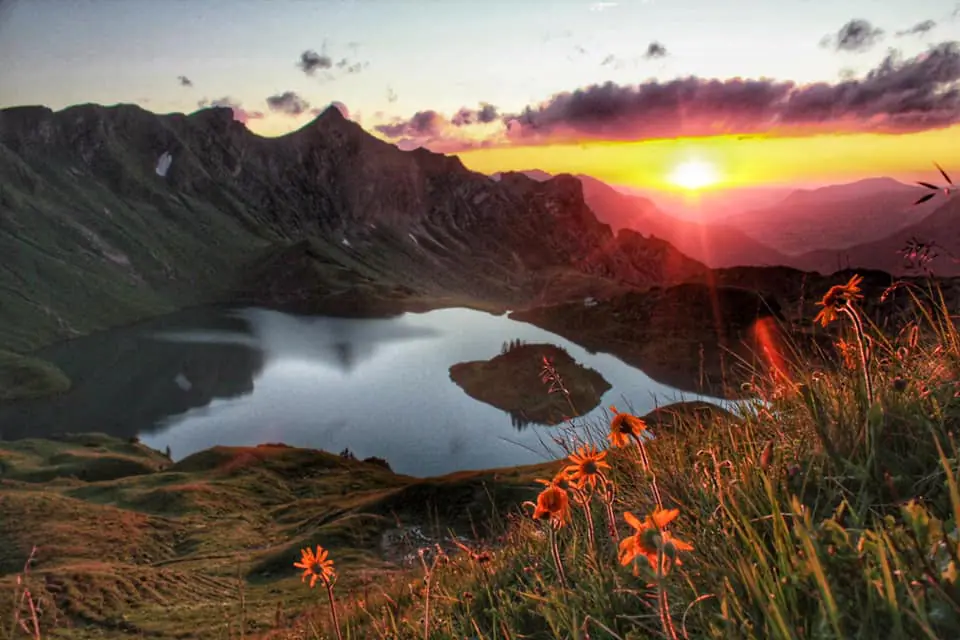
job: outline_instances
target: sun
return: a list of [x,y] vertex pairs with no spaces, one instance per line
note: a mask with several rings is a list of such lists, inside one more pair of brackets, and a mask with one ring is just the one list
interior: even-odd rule
[[695,190],[710,186],[718,182],[719,176],[715,166],[701,160],[688,160],[676,166],[669,178],[670,182],[685,189]]

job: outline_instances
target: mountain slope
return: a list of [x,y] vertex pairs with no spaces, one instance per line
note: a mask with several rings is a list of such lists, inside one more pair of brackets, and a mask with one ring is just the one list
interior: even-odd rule
[[933,212],[935,204],[913,205],[920,193],[917,188],[886,178],[875,178],[842,185],[834,185],[817,189],[795,191],[778,204],[728,217],[725,221],[758,241],[792,256],[822,249],[837,250],[880,239],[898,232]]
[[931,202],[935,208],[933,212],[914,223],[886,237],[836,251],[823,250],[808,253],[796,258],[794,262],[798,268],[826,273],[836,270],[838,264],[855,268],[865,268],[881,270],[896,275],[915,274],[923,271],[923,265],[905,260],[903,252],[912,242],[935,243],[933,252],[936,256],[925,266],[938,276],[952,277],[960,276],[960,198],[954,196],[946,200],[941,197],[934,198]]
[[649,199],[623,194],[605,183],[588,176],[577,176],[584,185],[584,198],[598,218],[615,229],[625,228],[664,239],[683,253],[696,259],[713,268],[733,266],[768,265],[779,265],[787,262],[786,256],[756,241],[738,229],[726,224],[700,224],[672,217],[660,210]]
[[519,174],[506,174],[498,183],[464,168],[458,159],[421,150],[404,152],[371,136],[332,107],[299,131],[276,138],[260,138],[232,119],[231,109],[211,107],[192,114],[157,115],[133,106],[80,105],[56,112],[38,106],[0,110],[0,287],[0,347],[23,351],[60,339],[183,307],[222,300],[303,305],[322,311],[350,293],[370,297],[451,297],[512,303],[533,295],[541,272],[565,268],[595,280],[613,280],[640,287],[679,281],[706,269],[662,242],[615,236],[584,203],[580,181],[565,175],[540,183]]

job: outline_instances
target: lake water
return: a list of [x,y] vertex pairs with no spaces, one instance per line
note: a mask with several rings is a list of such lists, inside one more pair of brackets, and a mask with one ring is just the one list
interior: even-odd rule
[[262,309],[194,309],[129,327],[112,330],[56,345],[37,354],[58,364],[75,382],[72,391],[58,398],[0,406],[0,438],[41,437],[52,433],[99,431],[125,437],[137,435],[146,445],[162,450],[169,445],[174,460],[215,445],[253,445],[271,441],[338,452],[348,447],[357,457],[378,456],[386,459],[395,471],[418,476],[539,462],[550,458],[557,427],[520,426],[509,414],[471,398],[449,378],[448,368],[458,362],[489,359],[499,353],[503,342],[518,338],[528,343],[547,342],[565,348],[575,360],[600,372],[612,386],[597,409],[576,422],[605,420],[605,409],[612,403],[640,414],[675,401],[701,399],[723,404],[720,400],[683,393],[659,383],[609,354],[593,354],[555,334],[500,316],[464,309],[446,309],[385,319],[350,319],[299,316]]

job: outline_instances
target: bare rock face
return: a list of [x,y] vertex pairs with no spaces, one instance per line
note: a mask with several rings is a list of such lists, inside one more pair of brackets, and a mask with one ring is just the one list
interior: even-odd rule
[[[235,119],[230,108],[206,108],[191,114],[158,115],[131,105],[104,106],[85,104],[55,112],[41,106],[0,109],[0,253],[17,257],[0,276],[0,304],[0,324],[18,337],[0,336],[0,347],[25,348],[182,306],[236,298],[269,302],[268,290],[306,299],[364,289],[517,301],[533,295],[541,274],[565,270],[639,287],[669,284],[705,272],[705,267],[661,241],[625,232],[615,236],[585,204],[580,180],[568,175],[541,182],[510,172],[497,181],[467,170],[457,158],[421,150],[405,152],[370,135],[332,106],[299,131],[275,138],[260,138]],[[286,265],[280,274],[269,271],[272,264]],[[127,261],[111,260],[107,254],[127,256]]]

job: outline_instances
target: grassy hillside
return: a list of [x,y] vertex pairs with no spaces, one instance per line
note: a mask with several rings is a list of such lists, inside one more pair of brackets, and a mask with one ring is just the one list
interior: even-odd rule
[[[739,415],[696,407],[661,410],[643,420],[619,412],[581,432],[556,432],[572,452],[570,473],[558,477],[561,465],[417,479],[394,475],[380,463],[274,445],[206,450],[176,464],[138,444],[94,436],[5,444],[0,455],[0,574],[17,612],[6,609],[0,620],[31,620],[29,600],[42,602],[38,623],[44,637],[336,638],[323,579],[313,589],[299,582],[300,549],[320,545],[334,562],[333,605],[344,638],[606,638],[945,638],[960,635],[959,451],[955,441],[960,422],[960,336],[951,309],[936,295],[913,289],[915,314],[882,332],[864,319],[856,279],[823,296],[825,346],[817,359],[795,358],[801,346],[785,344],[754,372],[752,400]],[[23,579],[16,581],[35,544],[38,549]],[[455,540],[444,534],[450,527],[465,535]]]
[[[383,463],[276,444],[249,448],[220,447],[195,454],[175,464],[163,455],[137,443],[89,433],[57,440],[24,440],[0,443],[0,589],[10,592],[17,588],[15,579],[35,546],[26,584],[43,608],[38,620],[45,638],[125,637],[130,634],[164,638],[223,637],[240,632],[241,617],[247,632],[291,624],[312,601],[288,569],[301,547],[320,543],[337,552],[340,563],[356,572],[342,584],[370,585],[385,571],[396,573],[410,563],[405,558],[425,536],[452,548],[451,530],[463,536],[488,535],[492,514],[530,495],[532,478],[552,466],[484,472],[465,472],[426,480],[393,474]],[[8,597],[0,599],[0,639],[13,617]]]

